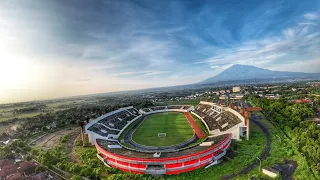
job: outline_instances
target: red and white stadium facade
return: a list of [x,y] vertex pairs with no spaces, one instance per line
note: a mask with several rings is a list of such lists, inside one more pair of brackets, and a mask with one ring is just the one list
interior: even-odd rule
[[[215,162],[223,156],[224,156],[231,142],[232,134],[229,134],[224,140],[214,146],[202,151],[187,155],[183,156],[174,157],[166,158],[138,158],[128,157],[121,155],[112,153],[99,146],[98,143],[95,143],[98,151],[98,158],[102,160],[106,164],[124,171],[139,174],[166,174],[168,175],[191,171],[205,166],[211,164],[209,163]],[[164,167],[160,170],[147,170],[150,165]]]

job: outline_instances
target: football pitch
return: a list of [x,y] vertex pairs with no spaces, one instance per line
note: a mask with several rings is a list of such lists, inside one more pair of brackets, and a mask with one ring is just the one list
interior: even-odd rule
[[140,144],[150,146],[168,146],[182,143],[192,138],[194,132],[184,114],[176,112],[169,112],[167,113],[160,113],[149,115],[133,134],[133,141]]

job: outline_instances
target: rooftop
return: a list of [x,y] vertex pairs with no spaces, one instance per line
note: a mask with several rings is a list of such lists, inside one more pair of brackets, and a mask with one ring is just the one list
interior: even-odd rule
[[[229,134],[225,134],[213,137],[209,137],[203,142],[209,142],[213,141],[214,142],[212,146],[200,146],[198,145],[194,147],[187,148],[183,150],[174,152],[165,152],[161,153],[161,158],[170,158],[175,157],[184,156],[203,151],[216,145],[223,141],[224,139],[228,137]],[[100,139],[97,139],[97,144],[104,149],[112,153],[123,156],[134,158],[145,158],[160,159],[158,158],[154,158],[153,155],[154,153],[139,152],[137,151],[125,149],[126,148],[116,149],[108,148],[108,145],[116,143]]]

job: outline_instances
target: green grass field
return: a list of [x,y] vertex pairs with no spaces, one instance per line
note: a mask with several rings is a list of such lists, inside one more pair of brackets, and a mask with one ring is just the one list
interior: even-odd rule
[[[143,145],[152,146],[166,146],[178,144],[186,141],[190,139],[194,134],[193,130],[190,125],[183,113],[172,112],[168,113],[159,113],[148,116],[146,120],[141,124],[133,135],[133,140],[138,143]],[[158,137],[158,133],[166,133],[166,137]]]

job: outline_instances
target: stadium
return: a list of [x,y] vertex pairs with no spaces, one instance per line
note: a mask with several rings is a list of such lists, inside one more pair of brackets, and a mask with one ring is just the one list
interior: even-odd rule
[[165,175],[177,174],[190,171],[204,167],[209,167],[218,163],[221,158],[225,155],[232,139],[239,140],[246,137],[248,140],[249,136],[248,124],[249,113],[242,109],[238,112],[236,107],[225,107],[215,103],[201,101],[197,106],[183,105],[177,105],[159,106],[140,109],[138,110],[132,106],[121,108],[103,115],[86,124],[84,128],[84,133],[92,145],[95,145],[98,152],[97,156],[106,166],[110,167],[117,168],[123,171],[140,174]]

